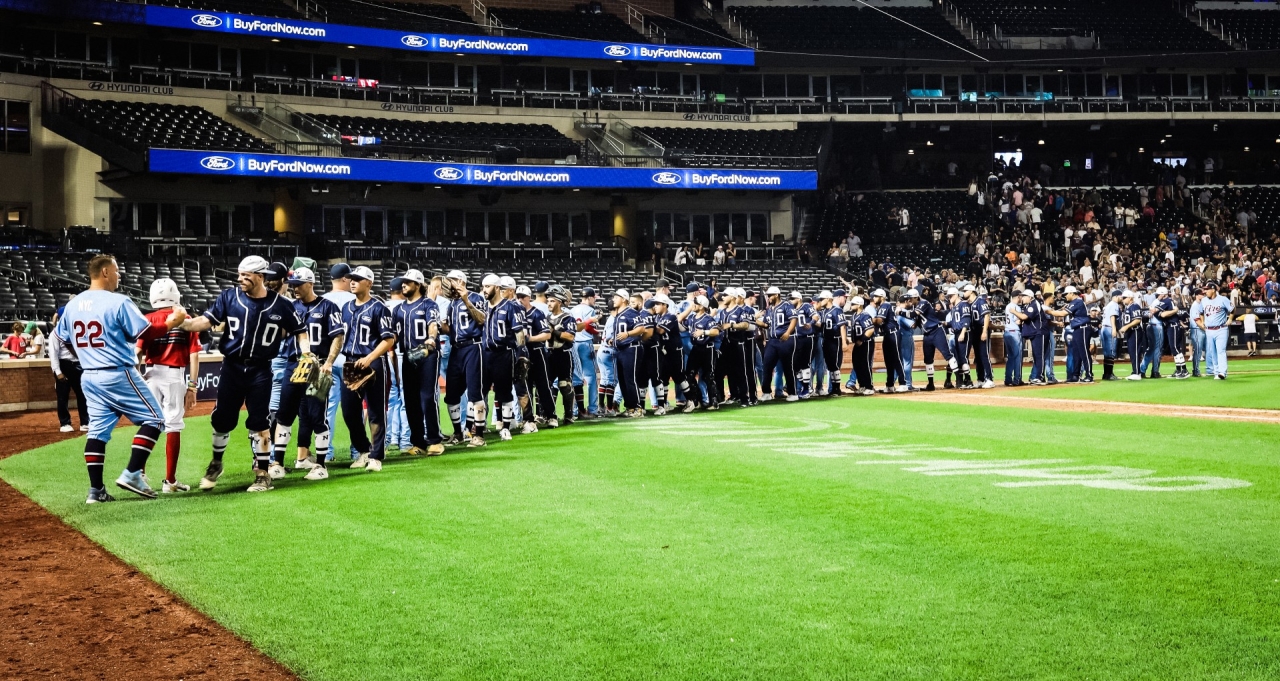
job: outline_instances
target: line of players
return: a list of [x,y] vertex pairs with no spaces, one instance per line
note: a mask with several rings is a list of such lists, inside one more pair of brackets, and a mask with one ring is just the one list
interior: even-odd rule
[[[283,461],[295,421],[299,424],[296,469],[305,469],[308,480],[325,479],[331,454],[330,395],[312,393],[304,383],[280,382],[277,404],[271,405],[273,384],[307,356],[326,374],[337,374],[344,358],[348,373],[371,372],[369,379],[356,388],[336,379],[334,391],[350,434],[355,468],[381,471],[391,385],[398,385],[410,432],[409,454],[440,455],[446,445],[486,446],[487,397],[492,391],[499,438],[509,440],[518,419],[524,433],[571,423],[577,417],[663,415],[670,408],[715,410],[724,402],[750,406],[779,395],[791,402],[817,395],[871,395],[875,338],[880,338],[888,392],[910,391],[915,326],[921,328],[928,390],[934,390],[934,356],[946,361],[946,388],[994,387],[989,345],[994,330],[990,305],[972,284],[939,292],[930,280],[891,303],[883,290],[872,291],[868,301],[840,290],[821,292],[812,300],[771,287],[762,292],[733,288],[710,292],[694,282],[678,304],[660,287],[656,294],[615,291],[607,312],[595,309],[595,292],[588,288],[571,315],[565,288],[539,282],[536,293],[507,277],[486,276],[475,293],[461,270],[428,280],[415,269],[400,275],[395,305],[373,296],[374,274],[366,267],[337,266],[332,273],[350,298],[317,296],[315,274],[305,267],[292,271],[253,255],[239,264],[238,285],[222,293],[203,315],[186,319],[171,281],[155,281],[152,301],[160,307],[129,340],[141,344],[148,364],[147,382],[126,381],[137,403],[114,411],[145,426],[138,436],[154,445],[163,425],[178,431],[195,383],[183,371],[195,334],[224,325],[219,346],[223,359],[212,423],[212,457],[199,487],[212,490],[223,472],[223,456],[244,407],[256,477],[248,492],[268,491],[287,474]],[[1110,380],[1119,337],[1126,335],[1137,376],[1143,372],[1142,358],[1153,354],[1156,377],[1160,352],[1141,351],[1151,325],[1164,324],[1177,367],[1174,377],[1185,377],[1185,330],[1193,317],[1203,334],[1223,335],[1230,303],[1207,288],[1185,312],[1160,288],[1148,303],[1138,293],[1117,291],[1104,308],[1067,286],[1064,307],[1024,289],[1005,308],[1006,347],[1032,346],[1032,384],[1048,382],[1054,324],[1066,327],[1068,381],[1091,381],[1090,335],[1101,334],[1106,378]],[[440,429],[438,388],[442,368],[445,378],[444,401],[453,430],[447,439]],[[175,450],[166,466],[165,493],[190,489],[175,479]],[[144,474],[118,485],[147,497],[155,497]],[[598,376],[601,409],[584,403],[584,388]],[[110,435],[95,427],[90,442],[100,460]],[[1021,385],[1020,356],[1006,372],[1006,385]],[[854,374],[842,388],[840,371],[847,346]],[[98,347],[75,326],[75,347]],[[109,497],[94,478],[89,502]],[[155,377],[186,378],[185,391]],[[814,367],[826,368],[827,379],[814,386]],[[1225,378],[1225,359],[1209,362]],[[281,295],[287,282],[294,297]],[[556,418],[557,397],[564,416]]]

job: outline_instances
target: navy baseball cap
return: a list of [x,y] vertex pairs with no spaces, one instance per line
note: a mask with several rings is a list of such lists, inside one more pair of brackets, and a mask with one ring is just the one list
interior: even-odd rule
[[652,297],[644,302],[643,307],[646,310],[651,310],[656,303],[656,302]]
[[846,296],[847,292],[843,289],[837,289],[832,292],[832,297],[839,297]]
[[271,270],[263,275],[266,280],[277,281],[285,280],[289,275],[289,270],[287,266],[280,262],[272,262],[269,267]]
[[389,284],[389,290],[392,292],[396,292],[401,290],[405,280],[401,277],[396,277],[391,280]]
[[581,293],[582,297],[593,297],[596,295],[596,291],[590,286],[583,287],[583,288]]
[[352,271],[350,266],[346,263],[337,263],[330,268],[330,275],[331,279],[340,279],[349,277]]
[[665,279],[660,279],[655,283],[655,288],[664,288],[669,287],[669,282]]
[[545,294],[549,288],[549,284],[545,281],[540,280],[534,283],[533,290],[534,292],[540,294]]
[[701,285],[696,282],[691,282],[686,285],[685,289],[687,293],[691,293],[695,292],[701,288]]

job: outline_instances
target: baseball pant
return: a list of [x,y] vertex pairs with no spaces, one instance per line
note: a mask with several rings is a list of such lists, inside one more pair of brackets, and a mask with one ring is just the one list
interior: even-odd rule
[[581,387],[585,393],[587,410],[593,414],[598,413],[598,403],[597,394],[599,390],[599,381],[597,373],[597,366],[593,341],[576,341],[573,348],[580,370],[574,377],[574,387]]
[[902,376],[904,384],[910,388],[913,384],[914,348],[914,333],[910,330],[900,331],[899,338],[899,355],[902,368]]
[[925,332],[923,337],[922,348],[923,361],[925,365],[933,365],[935,358],[935,352],[940,353],[943,359],[950,363],[954,356],[951,349],[943,327],[939,326]]
[[[685,379],[690,386],[694,386],[699,379],[705,382],[708,391],[706,404],[711,405],[716,405],[720,402],[719,393],[719,384],[716,371],[716,352],[713,346],[709,345],[705,346],[695,345],[690,350]],[[695,394],[688,394],[685,399],[695,399]]]
[[1056,346],[1057,340],[1056,333],[1052,332],[1048,332],[1043,335],[1046,344],[1045,365],[1044,369],[1046,380],[1052,382],[1056,382],[1056,377],[1054,367],[1054,361],[1056,357]]
[[[720,358],[719,374],[704,375],[703,380],[715,382],[715,393],[721,393],[723,382],[727,380],[730,398],[742,402],[747,402],[751,399],[748,393],[748,375],[750,371],[747,355],[749,342],[728,340],[722,343],[722,354]],[[709,385],[708,390],[712,389]]]
[[893,389],[896,383],[905,385],[906,381],[902,369],[902,363],[899,351],[900,334],[896,331],[889,331],[883,336],[881,346],[882,360],[885,366],[887,376],[886,381],[886,389]]
[[412,445],[423,449],[442,442],[438,395],[438,382],[440,353],[433,352],[419,362],[404,361],[402,375],[404,403],[409,434],[409,440]]
[[269,413],[273,414],[277,411],[279,403],[282,385],[286,378],[285,371],[289,361],[283,357],[276,357],[271,360],[270,364],[272,375],[271,397],[269,403]]
[[1070,355],[1067,370],[1067,381],[1079,381],[1087,375],[1086,366],[1088,362],[1087,343],[1088,334],[1087,327],[1078,327],[1070,331],[1071,335],[1068,348]]
[[643,349],[638,342],[631,345],[615,349],[615,361],[625,409],[629,410],[638,409],[643,407],[640,396],[640,389],[641,373],[643,369]]
[[145,380],[160,404],[165,419],[164,424],[166,432],[180,432],[184,429],[185,401],[187,390],[187,369],[157,365],[153,365],[146,368]]
[[1115,361],[1117,351],[1117,344],[1114,331],[1108,327],[1101,328],[1101,336],[1103,355],[1105,360]]
[[764,371],[765,377],[772,377],[776,369],[781,367],[786,391],[788,395],[797,395],[794,370],[795,362],[795,338],[785,340],[779,339],[767,339],[763,355]]
[[[389,370],[387,374],[389,383],[385,442],[387,446],[394,444],[402,451],[408,449],[411,443],[402,387],[396,373]],[[395,361],[402,377],[403,374],[403,355],[397,352]]]
[[866,340],[853,345],[851,361],[858,388],[863,389],[874,389],[873,382],[872,354],[874,347],[871,340]]
[[793,369],[797,380],[797,389],[800,395],[807,396],[811,390],[811,369],[814,347],[814,336],[798,335],[794,336],[795,350]]
[[954,355],[958,364],[958,370],[961,372],[967,372],[969,368],[968,359],[969,337],[966,333],[965,339],[961,339],[958,331],[954,340]]
[[811,390],[820,393],[826,392],[828,376],[827,365],[825,357],[825,351],[826,339],[819,333],[811,337],[812,341],[811,359],[809,365]]
[[969,328],[969,339],[974,358],[974,366],[977,376],[976,380],[980,383],[994,380],[994,376],[989,351],[989,340],[982,340],[982,326]]
[[[514,419],[514,379],[516,354],[513,348],[492,348],[483,350],[483,370],[481,397],[486,400],[488,391],[492,389],[496,417],[503,421],[503,427],[509,427],[509,422]],[[572,411],[571,404],[568,410]]]
[[1029,337],[1032,355],[1032,366],[1029,378],[1032,382],[1045,380],[1044,368],[1046,348],[1046,334],[1042,332]]
[[530,366],[528,382],[537,406],[537,416],[546,419],[551,418],[554,414],[555,402],[554,383],[549,362],[548,350],[544,347],[529,348],[530,358]]
[[840,374],[844,355],[843,342],[840,336],[827,336],[822,339],[822,359],[826,373],[827,383],[827,393],[832,394],[839,394],[841,390],[841,378]]
[[71,417],[69,409],[69,401],[70,395],[73,391],[77,398],[77,409],[80,426],[87,426],[89,421],[87,403],[82,384],[82,376],[83,372],[79,363],[71,360],[62,360],[60,364],[64,380],[55,380],[55,387],[57,403],[57,409],[60,425],[65,426],[71,425]]
[[230,433],[238,424],[241,407],[245,407],[247,411],[245,426],[252,433],[258,433],[269,429],[269,406],[272,382],[272,369],[269,362],[248,365],[237,358],[224,358],[221,369],[217,396],[210,420],[213,433]]
[[1162,324],[1150,324],[1147,328],[1147,342],[1145,355],[1142,364],[1143,374],[1149,366],[1154,376],[1159,374],[1160,365],[1164,347],[1164,328]]
[[1145,353],[1145,349],[1143,345],[1145,332],[1140,326],[1129,331],[1125,334],[1129,357],[1131,364],[1131,370],[1133,374],[1142,374],[1141,364]]
[[673,384],[676,389],[680,389],[685,380],[685,363],[682,346],[677,343],[668,343],[659,346],[658,351],[655,356],[656,362],[656,377],[655,387],[657,388],[659,405],[666,406],[668,401],[666,396],[669,384]]
[[[1212,359],[1211,366],[1211,372],[1216,375],[1225,377],[1227,373],[1227,348],[1229,333],[1228,327],[1223,326],[1216,328],[1210,328],[1206,330],[1206,357]],[[91,415],[91,424],[94,422]]]
[[[353,391],[344,384],[342,388],[342,413],[344,422],[348,429],[352,446],[360,453],[367,453],[371,459],[380,460],[385,458],[384,444],[385,440],[386,409],[388,386],[385,358],[379,358],[370,365],[373,375],[359,391]],[[367,411],[368,434],[365,429],[365,419],[366,405]],[[355,362],[360,357],[348,357],[348,362]]]
[[108,443],[119,419],[122,415],[138,426],[150,426],[161,430],[164,420],[163,412],[157,400],[136,369],[131,367],[83,371],[82,386],[85,393],[89,420],[88,439]]

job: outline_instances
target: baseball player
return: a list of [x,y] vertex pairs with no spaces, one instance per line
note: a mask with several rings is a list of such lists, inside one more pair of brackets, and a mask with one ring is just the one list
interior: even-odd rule
[[594,345],[597,331],[596,326],[599,315],[595,308],[596,300],[596,292],[591,286],[582,288],[580,302],[570,309],[569,313],[578,323],[573,350],[576,359],[573,380],[578,418],[594,418],[599,414],[598,396],[599,388]]
[[1015,387],[1023,385],[1022,376],[1023,344],[1021,332],[1021,326],[1025,316],[1021,310],[1022,298],[1022,292],[1014,291],[1004,309],[1004,321],[1003,334],[1005,358],[1004,384],[1009,387]]
[[[1152,368],[1151,378],[1163,378],[1159,370],[1162,357],[1168,340],[1176,334],[1177,318],[1178,311],[1170,295],[1167,287],[1161,286],[1156,289],[1156,297],[1150,311],[1152,325],[1159,324],[1159,332],[1152,332],[1153,342],[1157,345],[1148,352],[1148,360]],[[1175,371],[1171,378],[1178,378],[1181,371],[1180,367],[1186,359],[1178,359],[1182,354],[1181,349],[1171,353],[1175,360]]]
[[990,323],[990,310],[986,297],[978,295],[976,287],[972,284],[966,284],[963,291],[970,310],[970,332],[968,338],[969,345],[972,349],[978,377],[977,387],[984,389],[994,388],[994,376],[989,351]]
[[547,301],[549,312],[547,322],[550,332],[550,336],[546,344],[547,358],[547,368],[551,385],[552,402],[555,389],[559,391],[564,414],[563,419],[559,420],[555,418],[553,405],[547,424],[551,428],[572,424],[575,404],[572,382],[572,356],[574,339],[577,329],[577,321],[564,309],[568,296],[566,291],[560,285],[550,285],[547,292]]
[[1174,312],[1166,322],[1166,340],[1169,347],[1169,353],[1174,357],[1175,365],[1174,379],[1183,380],[1191,377],[1186,367],[1186,351],[1188,344],[1188,312],[1183,303],[1184,298],[1180,287],[1175,289],[1176,294],[1171,301]]
[[[323,297],[331,302],[340,310],[355,297],[351,292],[351,282],[349,278],[351,267],[346,263],[337,263],[330,268],[331,290],[323,294]],[[345,364],[345,357],[340,354],[333,366],[333,379],[330,394],[326,403],[327,422],[331,426],[336,423],[341,402],[341,392],[343,381],[343,371]],[[353,447],[349,451],[352,460],[356,459],[358,454]]]
[[411,446],[407,453],[414,455],[438,456],[444,453],[441,434],[437,394],[440,356],[439,347],[440,311],[434,300],[427,296],[426,281],[422,271],[410,268],[401,278],[405,300],[392,311],[393,326],[397,341],[396,352],[401,361],[399,382],[403,389]]
[[1192,377],[1202,377],[1200,366],[1203,357],[1206,370],[1203,377],[1213,377],[1212,359],[1206,352],[1207,347],[1206,332],[1202,323],[1204,312],[1203,308],[1206,289],[1200,286],[1194,286],[1194,299],[1190,305],[1188,313],[1190,338],[1192,349]]
[[944,300],[940,298],[931,281],[925,288],[926,295],[914,300],[917,323],[922,328],[922,356],[928,381],[924,391],[936,391],[934,361],[936,352],[947,362],[946,388],[952,388],[951,377],[959,368],[956,358],[952,353],[946,335],[945,319],[949,308]]
[[899,340],[900,332],[893,304],[886,300],[886,292],[882,289],[876,289],[872,294],[872,304],[875,308],[873,320],[882,337],[881,351],[887,374],[885,392],[907,392],[899,348]]
[[697,296],[690,307],[690,316],[686,317],[686,327],[689,331],[691,348],[687,365],[686,381],[692,391],[686,394],[686,412],[692,411],[687,405],[696,403],[698,392],[696,388],[700,379],[706,385],[707,397],[705,408],[712,411],[717,410],[720,400],[720,381],[716,372],[716,360],[715,339],[722,333],[716,318],[708,312],[709,302],[705,296]]
[[1125,378],[1134,381],[1142,379],[1141,362],[1144,355],[1145,332],[1142,327],[1144,323],[1144,312],[1140,303],[1141,299],[1134,291],[1126,291],[1121,298],[1127,303],[1121,313],[1120,320],[1121,326],[1119,330],[1125,340],[1131,364],[1131,374]]
[[906,291],[902,294],[895,309],[895,313],[899,328],[899,337],[898,346],[903,379],[908,391],[917,391],[913,384],[914,352],[914,329],[921,323],[915,313],[916,305],[920,299],[919,292],[913,288]]
[[618,416],[616,400],[618,389],[618,379],[615,347],[614,343],[617,315],[628,307],[629,293],[624,289],[617,289],[610,298],[610,312],[603,324],[598,362],[600,377],[600,398],[602,406],[602,416]]
[[[283,479],[285,472],[283,464],[294,421],[300,417],[297,453],[294,470],[308,470],[305,480],[327,480],[326,461],[330,454],[331,431],[326,405],[327,395],[307,395],[309,383],[294,383],[287,379],[282,387],[273,436],[273,462],[267,471],[272,479]],[[331,376],[345,339],[340,310],[331,300],[318,296],[314,290],[315,274],[310,268],[301,267],[290,274],[287,281],[294,295],[292,303],[296,312],[306,325],[308,339],[320,350],[326,354],[317,370]],[[285,371],[287,376],[292,376],[305,354],[295,339],[287,339],[284,345]],[[315,457],[309,455],[313,434],[315,439]]]
[[517,348],[514,380],[516,397],[520,408],[523,422],[521,432],[525,434],[536,433],[538,420],[534,410],[534,401],[535,393],[533,389],[532,362],[535,351],[540,352],[543,341],[535,342],[530,339],[534,334],[547,332],[545,316],[531,304],[532,291],[526,286],[516,286],[513,299],[517,306],[516,313],[524,330],[524,334],[521,345]]
[[1114,365],[1117,354],[1117,347],[1119,335],[1117,321],[1121,311],[1121,298],[1123,291],[1115,290],[1110,292],[1110,300],[1102,309],[1100,333],[1102,345],[1104,369],[1103,381],[1114,381],[1119,379],[1114,373]]
[[960,291],[953,287],[947,290],[950,306],[947,323],[952,331],[954,340],[954,355],[960,365],[959,370],[956,374],[956,387],[962,389],[970,389],[975,387],[972,381],[968,359],[968,349],[971,337],[972,325],[972,316],[970,303],[962,298]]
[[[1227,357],[1228,325],[1234,306],[1230,300],[1219,293],[1217,284],[1211,281],[1204,285],[1205,299],[1201,302],[1203,313],[1196,323],[1205,331],[1206,343],[1206,363],[1211,365],[1211,370],[1216,380],[1227,380]],[[91,413],[91,426],[93,426],[93,418]]]
[[[483,362],[482,399],[491,387],[494,395],[494,408],[501,420],[500,440],[509,441],[512,437],[510,429],[515,416],[514,388],[517,354],[516,350],[524,337],[523,315],[519,314],[519,304],[505,296],[501,278],[491,274],[482,280],[482,292],[489,307],[483,326],[482,344]],[[571,415],[573,407],[572,400],[566,406],[567,414]],[[510,290],[514,291],[514,279]]]
[[164,415],[166,436],[166,467],[161,489],[163,493],[186,492],[191,487],[176,480],[176,469],[181,447],[181,434],[185,426],[185,412],[195,404],[201,345],[196,334],[176,329],[166,329],[165,323],[169,316],[180,304],[180,293],[175,282],[168,278],[154,280],[150,288],[150,304],[156,310],[145,316],[151,326],[137,341],[146,367],[145,380],[160,404]]
[[654,297],[655,336],[658,340],[658,347],[655,357],[657,365],[656,372],[657,407],[654,415],[665,415],[668,405],[668,384],[674,384],[686,397],[684,413],[691,412],[696,406],[696,401],[687,398],[691,387],[685,382],[685,363],[682,344],[679,336],[681,324],[676,315],[670,312],[672,302],[665,294],[659,294]]
[[793,370],[796,376],[798,392],[801,399],[810,399],[812,392],[812,366],[815,349],[814,339],[821,319],[812,304],[798,291],[791,291],[790,300],[795,310],[797,321],[795,336],[795,363]]
[[[525,420],[526,424],[524,432],[536,432],[536,428],[536,424],[547,424],[554,415],[555,405],[548,351],[546,345],[551,340],[552,334],[547,315],[533,305],[532,292],[528,287],[520,286],[516,290],[517,299],[525,311],[523,322],[525,330],[525,347],[528,353],[530,364],[527,375],[528,391],[532,394],[526,400]],[[536,402],[537,417],[530,416],[531,400]],[[531,422],[535,423],[534,429],[530,430],[527,425]]]
[[721,341],[719,372],[711,377],[716,382],[715,391],[721,395],[724,381],[728,382],[730,400],[743,405],[749,404],[752,400],[750,375],[754,370],[749,361],[750,347],[754,345],[749,336],[750,329],[755,326],[754,315],[747,306],[739,304],[735,290],[728,290],[725,294],[725,305],[717,311],[708,310],[707,315],[717,319]]
[[309,352],[310,346],[305,325],[290,301],[266,288],[263,279],[271,270],[270,263],[258,256],[248,256],[238,265],[238,286],[224,291],[202,315],[187,320],[181,327],[185,331],[200,333],[225,322],[227,329],[218,346],[223,357],[217,399],[210,420],[213,431],[211,461],[199,485],[202,490],[213,490],[223,471],[223,458],[232,430],[238,425],[240,408],[247,407],[246,427],[249,431],[254,460],[255,482],[246,491],[261,492],[273,489],[268,470],[272,452],[269,415],[269,404],[272,380],[271,361],[278,355],[282,340],[296,336],[302,353]]
[[118,266],[113,256],[97,255],[88,262],[90,288],[67,304],[53,332],[78,356],[83,370],[82,387],[86,396],[90,426],[84,453],[90,484],[86,503],[93,504],[115,500],[106,490],[103,478],[106,448],[120,416],[125,416],[140,427],[133,438],[130,460],[116,482],[119,487],[150,499],[157,497],[142,472],[161,431],[165,418],[160,404],[135,368],[136,356],[135,344],[148,330],[161,335],[179,327],[186,319],[185,310],[176,306],[159,328],[148,321],[128,297],[115,293],[120,279]]
[[616,370],[621,388],[626,417],[636,418],[645,416],[640,390],[644,363],[642,341],[652,334],[652,329],[645,325],[644,321],[646,316],[642,309],[643,297],[638,294],[631,294],[628,298],[628,306],[616,315],[614,335],[614,342]]
[[866,305],[866,301],[858,295],[852,299],[852,315],[848,328],[848,339],[851,350],[851,363],[854,374],[850,380],[856,380],[856,385],[846,385],[853,390],[855,395],[870,396],[874,395],[872,357],[874,350],[874,339],[875,327],[872,307]]
[[[796,378],[794,370],[796,366],[794,336],[798,323],[796,310],[790,302],[781,299],[781,290],[772,285],[766,292],[768,307],[764,315],[767,337],[764,355],[764,376],[771,381],[776,369],[781,365],[787,394],[786,401],[791,402],[798,401],[799,397],[796,388]],[[763,400],[772,399],[772,392],[766,388]]]
[[[384,356],[394,348],[396,339],[391,313],[382,302],[371,295],[375,275],[367,266],[353,268],[350,277],[355,298],[342,308],[341,315],[345,337],[342,351],[347,360],[342,391],[342,412],[353,446],[359,454],[350,467],[354,469],[362,468],[370,472],[380,471],[385,457],[385,433],[387,385],[387,362]],[[355,373],[372,372],[367,381],[353,389]],[[367,411],[368,437],[365,432],[365,415]]]
[[[279,355],[271,360],[272,378],[272,391],[269,406],[269,419],[274,421],[283,384],[286,380],[285,367],[287,362],[283,355]],[[282,262],[271,262],[269,271],[264,275],[264,286],[270,291],[288,299],[288,291],[285,286],[289,271]]]
[[452,270],[442,284],[442,293],[451,300],[444,316],[443,327],[451,346],[451,355],[446,372],[446,388],[444,400],[453,426],[453,434],[445,441],[445,445],[457,445],[465,441],[461,421],[462,415],[461,398],[465,392],[468,399],[467,419],[472,431],[465,439],[469,446],[477,447],[485,445],[483,435],[486,423],[486,404],[482,387],[483,377],[483,351],[481,345],[484,324],[489,308],[488,303],[482,295],[467,290],[467,275],[459,270]]
[[848,321],[845,317],[843,309],[846,292],[837,288],[836,292],[824,290],[818,294],[820,308],[822,335],[821,343],[823,360],[827,374],[826,384],[820,387],[820,395],[841,396],[841,368],[844,356],[843,339],[847,331]]
[[1075,382],[1092,383],[1085,366],[1090,362],[1087,350],[1089,315],[1085,301],[1074,286],[1067,286],[1062,290],[1067,303],[1065,312],[1067,328],[1071,334],[1069,342],[1070,358],[1067,368],[1067,383]]
[[1052,362],[1052,356],[1047,354],[1048,344],[1048,336],[1052,333],[1051,329],[1046,328],[1046,317],[1043,313],[1043,304],[1035,298],[1035,294],[1029,288],[1022,291],[1023,300],[1022,309],[1024,316],[1022,320],[1021,330],[1023,338],[1029,342],[1032,350],[1032,367],[1028,381],[1030,385],[1044,385],[1046,381],[1045,365],[1046,361]]

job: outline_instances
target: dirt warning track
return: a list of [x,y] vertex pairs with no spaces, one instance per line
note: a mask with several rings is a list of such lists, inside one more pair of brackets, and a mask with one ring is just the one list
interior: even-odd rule
[[983,390],[919,392],[895,397],[908,400],[984,406],[1034,409],[1069,412],[1119,414],[1261,423],[1280,424],[1280,411],[1260,409],[1197,406],[1040,397],[1024,394],[1017,395],[1001,394],[1003,390]]

